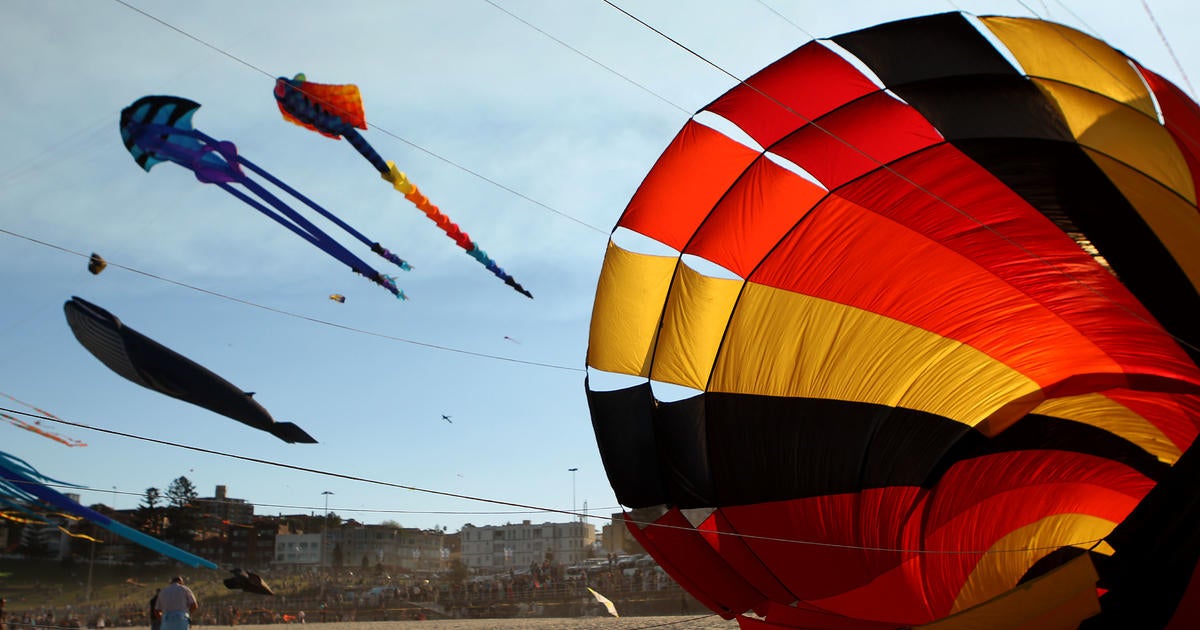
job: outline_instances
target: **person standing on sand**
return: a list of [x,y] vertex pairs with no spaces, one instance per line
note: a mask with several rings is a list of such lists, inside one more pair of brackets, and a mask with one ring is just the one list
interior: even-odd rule
[[161,630],[188,630],[190,625],[190,614],[198,608],[198,603],[193,592],[184,583],[183,576],[174,576],[167,587],[161,589],[157,596],[156,609],[162,612]]
[[149,602],[149,609],[148,614],[151,630],[160,630],[161,627],[162,615],[161,611],[157,609],[156,605],[161,589],[156,589],[154,595]]

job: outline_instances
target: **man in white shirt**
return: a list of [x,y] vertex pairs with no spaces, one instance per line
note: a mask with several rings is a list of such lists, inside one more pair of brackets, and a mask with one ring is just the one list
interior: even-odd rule
[[169,585],[160,591],[157,598],[156,607],[163,612],[161,630],[188,630],[190,623],[190,614],[198,608],[198,603],[194,594],[185,584],[182,576],[175,576],[171,580]]

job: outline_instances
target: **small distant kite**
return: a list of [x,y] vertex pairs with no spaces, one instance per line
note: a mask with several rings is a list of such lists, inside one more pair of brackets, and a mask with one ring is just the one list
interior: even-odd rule
[[114,314],[77,296],[63,305],[67,321],[78,342],[115,373],[139,385],[212,411],[271,434],[288,443],[316,443],[315,439],[298,426],[290,422],[276,422],[266,410],[252,398],[253,393],[246,392],[200,365],[126,326]]
[[98,254],[93,252],[90,256],[87,270],[94,275],[100,274],[107,266],[106,260]]
[[[192,171],[200,182],[214,184],[270,218],[362,275],[383,287],[400,299],[408,299],[395,285],[394,278],[380,273],[242,171],[244,167],[307,206],[367,246],[374,252],[404,270],[412,269],[406,262],[286,184],[238,154],[236,146],[232,142],[216,140],[193,128],[191,118],[201,104],[184,98],[169,96],[145,96],[121,111],[120,130],[125,146],[140,167],[147,171],[162,161],[171,161]],[[248,193],[232,185],[240,184]]]
[[504,339],[517,344],[520,345],[520,341],[512,337],[506,335],[505,337],[504,335]]
[[345,303],[346,299],[344,295],[335,293],[329,296],[329,299],[341,303]]
[[358,87],[354,85],[336,85],[308,82],[303,74],[297,74],[293,79],[277,78],[274,93],[279,108],[285,120],[334,139],[343,137],[378,170],[384,180],[388,181],[472,257],[516,291],[532,299],[533,295],[501,268],[472,239],[430,202],[393,162],[384,160],[355,129],[367,129],[365,116]]
[[[8,414],[0,412],[0,418],[15,426],[53,440],[70,447],[79,447],[88,446],[85,442],[49,431],[42,427],[40,421],[29,422]],[[20,400],[8,394],[0,392],[0,395],[35,411],[44,416],[53,420],[60,420],[57,416],[47,411]]]
[[[0,452],[0,506],[23,513],[25,522],[53,524],[33,509],[38,506],[43,506],[66,513],[68,519],[82,518],[114,534],[189,566],[216,569],[216,564],[131,528],[80,504],[50,488],[46,484],[76,486],[44,476],[26,462],[7,453]],[[71,532],[60,526],[60,530],[73,537],[96,540],[88,536]],[[6,519],[17,521],[9,514],[3,514]]]
[[587,589],[595,598],[595,599],[605,607],[609,614],[615,617],[619,617],[619,615],[614,604],[611,600],[589,587]]
[[252,573],[240,568],[235,568],[230,571],[234,577],[226,578],[223,582],[227,589],[234,590],[241,590],[250,593],[265,595],[274,595],[272,589],[256,574]]
[[441,415],[442,419],[452,424],[451,416],[443,414]]

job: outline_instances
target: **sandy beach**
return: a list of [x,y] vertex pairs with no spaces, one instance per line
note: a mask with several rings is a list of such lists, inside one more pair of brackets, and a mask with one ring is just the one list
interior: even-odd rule
[[[660,628],[713,630],[734,630],[738,628],[737,622],[723,619],[717,615],[669,616],[623,617],[535,618],[404,621],[356,622],[345,622],[306,624],[316,630],[387,630],[399,627],[419,630],[633,630]],[[237,630],[280,630],[280,624],[270,625],[239,625]]]

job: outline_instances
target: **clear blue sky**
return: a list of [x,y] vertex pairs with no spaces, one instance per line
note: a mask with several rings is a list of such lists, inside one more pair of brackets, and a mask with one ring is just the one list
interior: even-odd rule
[[[595,445],[583,389],[588,322],[607,234],[655,159],[689,115],[732,86],[735,80],[601,1],[191,2],[129,0],[130,4],[226,53],[221,53],[116,1],[4,0],[0,4],[0,133],[0,227],[1,232],[0,390],[72,421],[168,442],[406,486],[560,510],[588,507],[605,515],[618,509]],[[554,513],[513,513],[515,508],[313,474],[59,425],[44,426],[90,444],[72,449],[0,422],[0,449],[23,458],[49,476],[91,487],[82,500],[132,508],[143,490],[186,474],[207,497],[219,483],[267,513],[321,510],[325,503],[344,517],[422,527],[568,519]],[[823,37],[902,17],[949,10],[1047,17],[1094,34],[1189,89],[1141,2],[746,1],[625,1],[615,3],[737,77],[746,77],[814,36]],[[412,301],[401,303],[246,206],[171,163],[144,174],[132,161],[117,136],[119,110],[146,94],[172,94],[199,101],[196,128],[236,143],[243,153],[414,264],[398,281]],[[106,307],[133,328],[200,362],[250,392],[279,420],[295,421],[319,440],[317,445],[291,445],[209,412],[139,387],[113,374],[74,341],[60,308],[74,294]],[[281,121],[272,97],[273,77],[300,72],[316,82],[359,84],[371,129],[363,134],[535,296],[532,302],[514,292],[468,257],[377,175],[347,143],[329,140]],[[1200,12],[1190,0],[1150,0],[1150,6],[1185,70],[1200,75],[1200,43],[1193,35]],[[100,254],[146,275],[113,266],[99,276],[88,275],[85,258],[63,251]],[[326,299],[332,292],[347,296],[344,305]],[[0,406],[30,410],[0,398]]]

